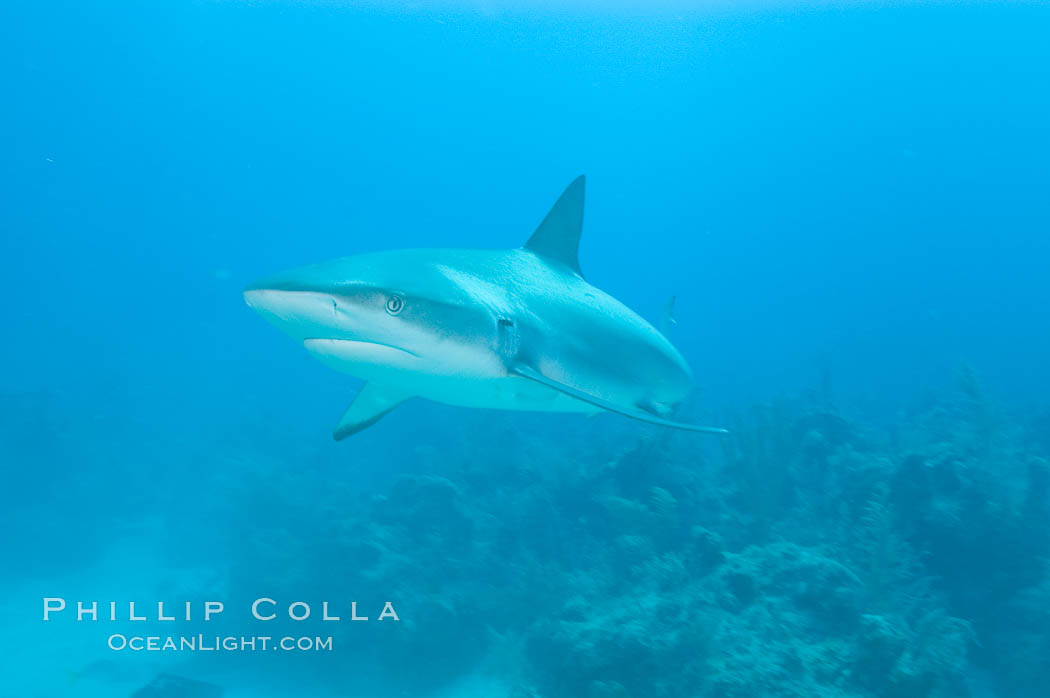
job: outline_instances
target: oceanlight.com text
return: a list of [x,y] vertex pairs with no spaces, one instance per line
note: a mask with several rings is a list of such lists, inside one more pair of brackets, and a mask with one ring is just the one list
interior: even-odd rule
[[206,636],[202,634],[186,636],[128,636],[121,634],[114,634],[109,636],[107,644],[112,651],[151,652],[215,652],[245,652],[268,651],[299,652],[329,652],[333,650],[333,641],[331,636],[323,637],[285,637],[275,638],[271,636]]

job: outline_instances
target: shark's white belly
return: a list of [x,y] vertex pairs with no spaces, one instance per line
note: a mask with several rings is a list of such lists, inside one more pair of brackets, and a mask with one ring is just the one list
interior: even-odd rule
[[520,377],[512,376],[502,378],[480,379],[456,379],[445,382],[437,381],[429,385],[422,392],[416,387],[417,394],[431,400],[455,406],[497,409],[559,412],[573,412],[592,413],[600,410],[596,407]]
[[593,413],[600,410],[591,405],[549,388],[517,376],[483,376],[475,374],[431,375],[410,375],[402,373],[396,376],[373,377],[374,382],[437,402],[462,407],[514,410]]
[[407,351],[380,344],[345,340],[308,340],[303,344],[310,353],[332,368],[406,395],[412,395],[455,406],[496,409],[592,413],[600,410],[594,406],[537,383],[508,373],[497,357],[492,352],[472,350],[468,347],[451,342],[425,359]]

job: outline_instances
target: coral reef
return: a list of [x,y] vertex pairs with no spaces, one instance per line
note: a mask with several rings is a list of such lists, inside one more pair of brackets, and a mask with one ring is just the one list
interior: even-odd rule
[[230,522],[233,587],[287,595],[303,592],[382,603],[374,594],[399,600],[402,624],[335,629],[353,662],[329,678],[333,684],[360,687],[366,671],[385,687],[419,694],[479,668],[508,680],[513,698],[709,698],[836,697],[940,698],[969,696],[973,668],[990,674],[1002,695],[1035,696],[1050,677],[1050,570],[1048,564],[1050,473],[1037,425],[1016,424],[986,401],[971,374],[961,374],[960,394],[902,417],[886,429],[849,419],[830,406],[778,401],[736,419],[732,436],[719,443],[642,427],[597,439],[601,424],[579,434],[519,433],[499,417],[470,414],[484,436],[463,441],[463,452],[445,459],[432,449],[417,450],[412,467],[381,487],[362,489],[349,477],[283,468],[242,488]]

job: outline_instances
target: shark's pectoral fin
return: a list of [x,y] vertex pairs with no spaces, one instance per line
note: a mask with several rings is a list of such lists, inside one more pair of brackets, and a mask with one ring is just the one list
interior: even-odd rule
[[642,421],[670,428],[699,432],[725,434],[727,430],[720,428],[699,426],[668,420],[642,409],[622,406],[547,377],[531,366],[518,363],[509,368],[511,373],[536,382],[575,398],[614,413]]
[[407,394],[370,383],[366,383],[358,393],[336,427],[333,433],[334,439],[338,441],[365,429],[375,423],[397,406],[412,396]]

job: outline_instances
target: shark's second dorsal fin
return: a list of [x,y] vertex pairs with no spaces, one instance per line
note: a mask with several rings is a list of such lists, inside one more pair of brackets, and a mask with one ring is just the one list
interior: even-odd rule
[[578,252],[583,220],[585,177],[580,174],[565,190],[556,202],[543,221],[525,244],[524,248],[544,257],[566,265],[576,274],[582,276],[578,258]]
[[670,339],[672,329],[677,323],[674,313],[674,309],[676,300],[676,296],[671,296],[665,306],[664,313],[660,330],[664,337]]

